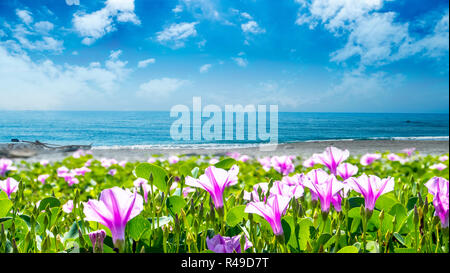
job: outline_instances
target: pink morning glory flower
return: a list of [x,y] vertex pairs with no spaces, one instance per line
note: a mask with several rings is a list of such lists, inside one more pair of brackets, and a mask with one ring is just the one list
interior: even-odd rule
[[245,209],[245,213],[254,213],[259,215],[265,219],[270,225],[276,237],[283,236],[283,229],[281,223],[281,218],[286,212],[290,202],[290,198],[284,196],[276,195],[268,197],[267,202],[256,201],[248,203]]
[[42,174],[44,175],[39,175],[37,179],[37,180],[43,184],[45,184],[46,180],[51,176],[47,174]]
[[106,237],[106,232],[103,230],[100,230],[96,231],[89,233],[89,237],[91,241],[93,248],[93,252],[96,253],[103,253],[103,244],[104,240]]
[[152,164],[156,162],[156,158],[154,157],[150,157],[147,161],[147,162]]
[[125,160],[121,161],[117,164],[123,168],[125,168],[127,163],[129,162]]
[[294,172],[295,168],[294,164],[292,162],[292,157],[290,156],[273,156],[271,159],[271,163],[273,168],[278,172],[283,175],[287,175],[290,173]]
[[366,166],[370,165],[376,160],[382,159],[380,154],[366,153],[368,154],[363,155],[360,160],[360,164],[364,166]]
[[108,171],[108,174],[112,176],[115,176],[117,174],[117,170],[116,169],[112,169]]
[[168,159],[169,164],[174,164],[178,163],[180,159],[178,158],[180,157],[174,156],[170,156]]
[[[244,194],[243,199],[249,201],[265,201],[265,196],[268,190],[268,184],[267,182],[264,182],[256,184],[253,187],[253,191],[251,192],[244,191]],[[261,192],[261,197],[260,199],[259,192]]]
[[86,151],[84,150],[80,150],[82,149],[75,151],[72,156],[74,158],[79,158],[86,155]]
[[149,185],[147,180],[143,178],[137,178],[133,183],[136,189],[137,187],[138,189],[142,187],[142,188],[144,195],[144,199],[147,204],[148,200],[148,196],[149,192],[151,194],[158,189],[154,186],[153,187],[153,191],[151,185]]
[[444,156],[439,157],[439,161],[444,162],[449,160],[449,157],[446,155],[442,155]]
[[439,217],[441,221],[441,227],[446,229],[449,225],[449,181],[441,177],[434,177],[428,181],[425,185],[428,189],[428,192],[434,196],[433,200],[433,204],[435,208],[435,216]]
[[62,177],[62,175],[69,172],[69,169],[67,167],[63,166],[61,167],[60,167],[57,169],[57,173],[58,177]]
[[220,161],[216,158],[211,158],[208,163],[210,164],[208,165],[214,165]]
[[188,197],[189,193],[195,192],[195,189],[194,189],[190,187],[184,187],[183,190],[183,197],[186,198]]
[[348,163],[344,163],[340,165],[339,166],[337,169],[337,175],[341,177],[344,181],[345,180],[355,175],[358,171],[358,167]]
[[243,155],[239,157],[239,161],[244,162],[248,162],[246,161],[250,160],[250,157],[247,155]]
[[[303,181],[303,186],[305,186],[304,183],[304,181],[308,180],[312,182],[312,183],[319,184],[326,183],[327,178],[328,180],[329,175],[328,173],[321,169],[314,169],[307,173],[305,178]],[[311,200],[313,201],[317,201],[319,198],[315,190],[312,190],[310,191],[311,195]]]
[[13,164],[12,160],[2,158],[1,160],[0,158],[0,176],[3,176],[9,171],[17,170],[17,168],[13,166]]
[[5,180],[0,180],[0,190],[4,191],[7,195],[9,199],[12,192],[17,192],[19,184],[14,178],[8,178]]
[[266,157],[258,159],[258,161],[262,166],[263,168],[266,172],[270,170],[272,166],[271,159],[270,157]]
[[295,199],[299,198],[303,196],[304,190],[302,185],[298,184],[292,185],[288,185],[290,184],[280,181],[275,181],[273,184],[272,188],[270,190],[271,194],[281,195],[290,198],[294,197]]
[[311,156],[311,157],[305,160],[302,164],[305,168],[309,168],[314,167],[315,163],[313,156]]
[[414,148],[408,148],[401,151],[405,153],[409,156],[411,156],[416,149],[417,148],[412,147]]
[[199,177],[199,179],[195,179],[189,176],[186,177],[185,181],[186,185],[201,188],[205,190],[210,194],[216,208],[217,209],[223,209],[223,193],[226,187],[234,185],[237,183],[237,175],[239,171],[239,167],[237,165],[233,165],[229,171],[211,166],[206,169],[204,174]]
[[84,166],[83,167],[74,169],[73,172],[74,170],[75,175],[79,176],[83,176],[87,173],[92,171],[88,168]]
[[313,157],[314,162],[320,164],[324,165],[329,169],[332,174],[336,174],[337,167],[344,161],[349,157],[349,151],[347,150],[341,150],[335,147],[328,147],[323,153],[319,154],[314,154]]
[[387,159],[391,161],[400,161],[398,162],[402,161],[402,158],[396,154],[392,153],[388,155],[387,154]]
[[125,239],[125,228],[128,221],[141,213],[143,209],[143,199],[137,192],[131,193],[128,189],[124,190],[118,187],[102,190],[99,200],[90,200],[84,203],[84,212],[86,221],[92,221],[100,223],[110,229],[114,245],[119,251],[123,250]]
[[[241,235],[239,235],[232,237],[222,237],[219,233],[212,238],[211,239],[207,238],[206,241],[209,250],[210,250],[216,253],[241,253],[241,247],[240,243]],[[247,236],[246,238],[244,234],[246,241],[244,248],[244,251],[251,247],[252,247],[252,243],[248,241]]]
[[240,156],[240,153],[236,152],[227,152],[226,155],[236,160],[238,160]]
[[104,168],[108,168],[112,166],[113,165],[118,164],[117,160],[113,159],[108,159],[104,158],[102,159],[101,160],[101,164]]
[[367,176],[366,174],[362,174],[359,178],[352,178],[348,180],[350,187],[357,192],[363,195],[365,202],[365,209],[369,211],[373,211],[376,202],[379,197],[384,194],[394,190],[394,179],[390,178],[381,179],[375,175],[371,175]]
[[40,161],[40,165],[45,167],[46,166],[49,164],[49,160],[44,159]]
[[69,200],[62,206],[62,210],[67,213],[71,213],[74,207],[73,200]]
[[447,166],[446,165],[442,163],[437,163],[439,164],[435,164],[429,167],[431,169],[436,169],[440,171],[441,171],[447,168]]
[[90,159],[86,161],[84,165],[86,167],[90,167],[92,163],[92,159]]
[[320,172],[315,172],[317,173],[313,173],[313,180],[309,179],[308,175],[306,180],[305,178],[303,182],[304,187],[308,187],[312,193],[320,199],[321,211],[328,213],[330,209],[330,205],[333,204],[336,210],[340,212],[340,203],[341,199],[338,192],[344,188],[344,184],[336,179],[334,175],[327,175],[327,177]]

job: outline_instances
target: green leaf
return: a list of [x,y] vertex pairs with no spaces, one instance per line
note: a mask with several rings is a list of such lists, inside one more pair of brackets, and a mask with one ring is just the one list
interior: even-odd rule
[[2,218],[6,216],[10,210],[12,208],[13,204],[9,199],[0,199],[0,218]]
[[149,180],[150,180],[150,176],[152,176],[154,184],[158,189],[164,192],[167,188],[167,184],[166,179],[168,176],[167,172],[162,168],[156,165],[148,163],[141,163],[136,167],[135,172],[136,176],[142,178]]
[[228,170],[229,169],[234,165],[236,164],[236,160],[231,158],[227,158],[219,162],[214,165],[215,167],[224,169]]
[[404,239],[401,234],[400,234],[396,232],[394,232],[393,235],[403,246],[407,246],[404,240]]
[[149,221],[142,216],[138,215],[129,221],[126,226],[126,231],[129,236],[135,241],[139,241],[141,237],[145,232],[146,231],[151,228],[151,225]]
[[377,242],[373,241],[368,241],[366,245],[366,250],[370,252],[371,253],[379,253],[379,246]]
[[314,226],[313,225],[313,222],[309,219],[308,218],[300,220],[299,225],[300,226],[299,231],[299,237],[300,249],[302,250],[306,250],[307,243],[310,238],[310,227]]
[[[389,212],[389,214],[396,217],[397,224],[398,223],[403,223],[404,220],[407,216],[407,212],[405,208],[402,204],[398,203],[393,206]],[[396,225],[397,231],[400,230],[401,226],[401,225]]]
[[54,197],[48,197],[42,200],[41,201],[39,205],[38,210],[41,211],[46,209],[47,205],[50,205],[50,208],[57,207],[59,207],[61,204],[59,200]]
[[193,177],[193,178],[197,179],[198,177],[199,169],[200,168],[196,167],[192,169],[191,173]]
[[409,198],[409,199],[407,203],[407,206],[406,207],[408,211],[412,210],[417,203],[418,199],[418,197],[413,197]]
[[282,226],[284,235],[285,242],[288,243],[291,237],[291,227],[287,220],[284,217],[281,221]]
[[191,175],[191,167],[189,167],[190,164],[188,163],[186,163],[182,165],[179,167],[179,171],[182,176],[186,177]]
[[347,246],[345,247],[344,247],[337,252],[338,253],[356,253],[360,252],[357,250],[359,249],[354,246]]
[[410,248],[395,248],[394,251],[394,253],[415,253],[417,252],[416,249]]
[[360,197],[352,197],[348,199],[349,204],[350,208],[351,209],[356,207],[361,208],[359,207],[362,207],[360,206],[365,204],[364,198]]
[[244,211],[246,207],[246,205],[241,205],[234,207],[227,212],[226,219],[226,223],[231,227],[233,227],[240,223],[242,220],[247,218],[247,214]]
[[392,192],[385,194],[380,196],[377,201],[375,205],[375,207],[381,211],[382,210],[384,210],[386,212],[390,211],[390,210],[395,204],[399,203],[395,196]]
[[185,207],[187,203],[186,202],[182,197],[178,196],[172,196],[166,199],[166,205],[168,209],[172,216],[175,216],[175,214],[180,214],[181,210]]
[[66,233],[65,234],[63,238],[63,242],[64,242],[69,239],[75,239],[79,237],[78,227],[76,222],[74,222],[71,227],[69,231]]

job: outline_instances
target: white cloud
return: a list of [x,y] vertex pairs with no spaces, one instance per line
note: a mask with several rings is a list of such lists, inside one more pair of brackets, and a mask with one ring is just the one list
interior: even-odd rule
[[213,66],[210,64],[205,64],[201,66],[199,70],[200,73],[205,73],[209,71],[209,69]]
[[130,22],[137,25],[140,25],[140,21],[134,12],[134,0],[107,0],[105,7],[92,13],[76,12],[72,21],[75,29],[83,38],[82,43],[87,45],[91,44],[108,33],[115,31],[115,22],[125,23],[126,22]]
[[224,20],[218,10],[218,0],[180,0],[178,5],[180,9],[183,7],[195,17],[199,20],[204,19],[216,21]]
[[38,51],[49,51],[55,53],[61,53],[64,49],[62,40],[58,40],[45,34],[43,35],[41,40],[35,38],[42,36],[37,32],[35,32],[33,28],[28,28],[22,24],[20,24],[10,28],[12,35],[16,40],[8,40],[1,43],[5,45],[9,48],[11,48],[18,52],[22,51],[24,49]]
[[172,12],[177,13],[179,13],[183,11],[183,9],[182,5],[176,5],[176,6],[173,10],[172,8]]
[[448,9],[442,18],[436,25],[431,33],[421,38],[415,38],[422,35],[410,35],[409,23],[396,22],[397,13],[382,10],[385,0],[295,0],[301,5],[296,22],[299,25],[307,25],[312,29],[321,24],[337,37],[347,38],[345,46],[331,54],[331,61],[344,62],[353,57],[359,57],[361,66],[376,65],[382,65],[420,53],[425,56],[432,57],[448,54]]
[[51,22],[45,21],[41,21],[34,24],[34,29],[38,32],[42,34],[48,34],[52,29],[53,31],[54,26]]
[[143,60],[138,62],[138,68],[144,68],[148,66],[150,64],[151,64],[155,63],[155,59],[153,58],[148,58],[150,59]]
[[117,60],[108,59],[103,67],[100,63],[92,63],[88,66],[70,65],[71,64],[58,65],[47,59],[40,61],[34,61],[25,53],[16,53],[10,52],[2,45],[0,45],[0,77],[2,80],[2,87],[0,90],[0,98],[8,98],[6,99],[0,99],[0,109],[11,110],[50,110],[78,109],[85,106],[92,102],[91,108],[101,101],[105,101],[110,93],[117,91],[120,82],[124,81],[130,70],[124,67],[124,62]]
[[29,24],[34,21],[33,20],[32,13],[30,11],[24,10],[16,9],[16,14],[25,24]]
[[242,12],[241,15],[243,17],[249,20],[252,20],[253,19],[251,15],[250,14],[246,12]]
[[71,6],[72,5],[80,5],[80,0],[65,0],[66,4]]
[[197,22],[188,23],[184,22],[177,24],[173,24],[167,27],[162,31],[157,33],[157,40],[161,43],[170,46],[175,49],[177,48],[184,47],[186,41],[189,37],[193,37],[197,35],[197,30],[196,32],[195,26],[199,23]]
[[253,21],[250,21],[246,23],[241,25],[241,28],[244,33],[249,33],[256,34],[265,33],[266,31],[266,30],[260,27],[257,22]]
[[153,79],[145,83],[141,84],[139,89],[137,93],[138,96],[142,97],[163,98],[167,98],[171,94],[176,91],[181,87],[190,82],[174,78],[169,78],[165,77],[160,79]]
[[245,67],[248,65],[248,61],[245,59],[241,57],[233,57],[232,60],[235,61],[235,62],[238,66]]

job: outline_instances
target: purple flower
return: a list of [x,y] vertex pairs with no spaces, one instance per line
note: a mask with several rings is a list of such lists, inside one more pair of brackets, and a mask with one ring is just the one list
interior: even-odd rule
[[117,174],[117,170],[116,169],[112,169],[108,171],[108,174],[112,176],[115,176]]
[[63,177],[63,174],[65,174],[69,172],[69,169],[67,167],[63,166],[61,168],[60,166],[57,170],[57,173],[58,177]]
[[281,217],[285,214],[290,202],[290,198],[278,195],[273,195],[268,198],[266,202],[251,202],[247,204],[245,211],[247,213],[254,213],[259,215],[265,219],[271,226],[274,233],[276,237],[283,235],[283,229],[281,223]]
[[189,193],[194,192],[195,192],[195,189],[194,189],[190,187],[184,187],[183,190],[183,197],[186,198],[188,197]]
[[449,160],[449,157],[446,155],[442,155],[444,156],[439,157],[439,161],[444,162]]
[[431,169],[436,169],[440,171],[441,171],[447,168],[447,166],[446,165],[442,163],[437,163],[439,164],[435,164],[429,167]]
[[37,181],[42,182],[40,183],[45,184],[46,180],[51,176],[47,174],[42,174],[44,175],[39,175],[37,179]]
[[347,181],[352,189],[361,194],[362,194],[365,200],[365,209],[369,211],[373,211],[375,204],[377,200],[381,195],[389,192],[394,190],[394,179],[390,178],[381,179],[375,175],[371,175],[367,176],[366,174],[362,174],[359,178],[351,178]]
[[399,161],[399,163],[402,159],[401,157],[396,154],[392,153],[388,155],[387,154],[387,159],[391,161]]
[[263,168],[266,172],[270,170],[272,166],[271,159],[270,157],[266,157],[258,159],[258,161],[262,166]]
[[8,178],[5,180],[0,180],[0,190],[4,191],[7,195],[10,200],[10,197],[11,193],[16,192],[17,192],[19,184],[14,178]]
[[113,241],[115,247],[122,251],[124,246],[125,234],[125,227],[129,220],[140,214],[143,209],[143,199],[136,191],[132,193],[128,190],[124,190],[118,187],[102,190],[99,200],[90,200],[84,204],[85,221],[92,221],[100,223],[109,228],[111,232]]
[[125,160],[121,161],[117,164],[123,168],[125,168],[127,163],[129,162]]
[[[304,183],[304,181],[308,180],[312,182],[312,183],[319,184],[326,183],[327,178],[328,180],[329,175],[328,173],[321,169],[314,169],[307,173],[305,178],[303,181],[303,186],[305,186]],[[312,202],[313,201],[317,201],[319,198],[315,190],[310,190]]]
[[380,159],[381,157],[381,155],[379,154],[374,154],[368,153],[364,155],[363,155],[360,160],[360,164],[364,166],[366,166],[370,165],[376,160]]
[[292,157],[290,156],[273,156],[271,159],[271,163],[273,168],[278,172],[283,175],[287,175],[290,173],[294,172],[295,168],[293,163],[292,162]]
[[[219,233],[212,238],[211,239],[207,238],[206,241],[209,250],[210,250],[216,253],[241,253],[241,247],[240,243],[241,235],[239,235],[232,237],[222,237]],[[244,251],[253,246],[252,245],[252,244],[244,235],[246,242],[245,241]]]
[[156,162],[156,158],[154,157],[150,157],[147,161],[148,163],[152,163],[151,164]]
[[335,147],[329,147],[321,154],[314,154],[313,157],[314,162],[320,164],[324,165],[329,169],[332,174],[336,174],[336,170],[340,163],[346,160],[349,156],[349,152],[350,151],[346,150],[343,151]]
[[358,167],[348,163],[342,163],[337,169],[337,175],[341,177],[344,181],[345,180],[355,175],[358,171]]
[[74,200],[68,200],[67,203],[66,203],[62,206],[62,210],[67,213],[71,213],[73,209],[74,206],[73,201]]
[[428,192],[434,196],[433,200],[433,204],[435,208],[435,216],[439,217],[441,221],[441,227],[446,229],[449,225],[449,181],[441,177],[434,177],[428,181],[425,185],[428,189]]
[[240,153],[236,152],[227,152],[226,155],[236,160],[238,160],[240,156]]
[[330,209],[330,204],[333,204],[336,210],[340,212],[340,203],[341,199],[338,192],[344,188],[344,184],[336,179],[335,175],[330,175],[326,174],[326,177],[322,172],[313,173],[313,180],[309,179],[310,176],[308,174],[307,179],[304,179],[303,184],[304,186],[309,188],[312,194],[316,195],[320,201],[322,211],[328,213]]
[[113,159],[109,159],[103,158],[101,160],[101,164],[104,168],[108,168],[112,166],[113,165],[118,164],[117,160]]
[[295,199],[299,198],[303,196],[304,190],[302,185],[300,184],[289,184],[285,182],[281,181],[275,181],[273,184],[272,188],[270,190],[271,194],[281,195],[290,198],[294,197]]
[[208,165],[214,165],[220,161],[216,158],[211,158],[208,163],[210,164]]
[[9,171],[17,170],[17,168],[13,166],[13,162],[12,161],[8,159],[2,159],[4,158],[0,159],[0,176],[3,176]]
[[204,174],[199,177],[199,179],[195,179],[189,176],[187,176],[185,180],[185,184],[189,186],[201,188],[205,190],[210,194],[216,208],[217,209],[223,208],[223,193],[226,187],[234,185],[237,183],[237,175],[239,171],[239,167],[234,164],[229,171],[211,166],[206,169]]
[[89,237],[91,241],[93,248],[93,252],[96,253],[103,253],[103,243],[106,236],[106,232],[103,230],[99,230],[97,231],[96,231],[89,233]]

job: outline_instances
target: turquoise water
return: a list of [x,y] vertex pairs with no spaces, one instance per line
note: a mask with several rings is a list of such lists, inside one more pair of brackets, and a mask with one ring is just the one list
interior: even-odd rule
[[[211,145],[222,144],[255,144],[262,141],[252,141],[248,140],[238,141],[192,141],[174,141],[170,136],[170,127],[177,118],[170,117],[169,112],[71,112],[46,111],[0,111],[0,143],[8,142],[13,138],[59,144],[94,144],[94,146],[178,145],[207,144]],[[302,141],[341,139],[349,140],[364,139],[448,139],[449,133],[449,114],[407,114],[327,113],[300,113],[284,112],[278,114],[278,143]],[[245,135],[247,140],[247,131]]]

